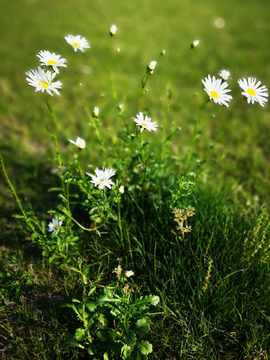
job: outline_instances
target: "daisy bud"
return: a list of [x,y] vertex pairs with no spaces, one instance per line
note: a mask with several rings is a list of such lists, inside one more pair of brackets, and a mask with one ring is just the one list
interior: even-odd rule
[[191,48],[194,48],[198,46],[199,42],[199,40],[197,40],[193,41],[193,43],[191,44]]
[[124,192],[124,186],[122,185],[120,186],[118,192],[119,190],[119,193],[123,194]]
[[148,68],[150,71],[150,72],[154,70],[156,66],[157,62],[155,61],[151,61],[148,66]]
[[98,117],[99,115],[99,108],[97,107],[95,107],[93,111],[93,115],[94,117]]
[[110,29],[110,35],[113,36],[116,34],[117,28],[115,25],[112,25]]
[[125,274],[126,277],[134,276],[134,272],[130,270],[131,271],[126,271]]

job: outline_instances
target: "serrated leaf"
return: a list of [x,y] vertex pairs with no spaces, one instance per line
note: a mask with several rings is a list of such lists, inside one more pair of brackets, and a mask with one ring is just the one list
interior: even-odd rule
[[127,345],[131,347],[135,345],[136,343],[136,339],[137,341],[135,333],[133,331],[129,330],[129,331],[124,333],[124,338]]
[[64,349],[68,348],[70,346],[83,348],[84,350],[84,347],[75,340],[73,335],[70,336],[63,342],[62,347]]
[[152,344],[151,344],[147,341],[138,341],[137,344],[141,353],[144,355],[147,355],[152,352]]
[[86,337],[85,333],[85,329],[81,328],[77,328],[75,332],[75,336],[76,340],[81,341],[85,339]]
[[150,328],[149,320],[145,318],[141,318],[143,319],[138,319],[136,323],[136,325],[134,329],[135,332],[139,334],[145,334],[149,332]]

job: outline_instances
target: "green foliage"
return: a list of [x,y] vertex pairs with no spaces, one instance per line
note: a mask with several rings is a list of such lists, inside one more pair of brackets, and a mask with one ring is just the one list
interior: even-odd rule
[[157,305],[159,301],[159,297],[150,295],[146,296],[141,296],[138,300],[136,297],[136,287],[134,283],[130,285],[126,275],[122,273],[122,268],[118,267],[117,271],[118,281],[104,288],[103,294],[99,295],[94,302],[92,284],[87,284],[80,262],[79,269],[73,269],[80,274],[82,279],[83,292],[83,296],[82,300],[73,299],[72,301],[80,305],[70,304],[64,305],[72,308],[76,314],[79,321],[83,324],[84,328],[76,328],[75,335],[67,338],[63,344],[63,349],[73,346],[87,349],[89,355],[93,356],[94,359],[104,358],[113,359],[118,359],[121,355],[123,359],[148,359],[147,355],[152,352],[152,345],[147,341],[140,339],[149,332],[151,323],[149,309],[150,305]]

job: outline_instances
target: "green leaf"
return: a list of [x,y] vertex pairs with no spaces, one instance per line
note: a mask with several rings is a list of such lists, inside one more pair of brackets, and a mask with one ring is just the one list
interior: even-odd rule
[[91,312],[93,312],[96,308],[98,305],[92,302],[86,304],[86,308]]
[[86,329],[81,328],[77,328],[75,332],[75,336],[76,340],[81,341],[86,339],[85,330]]
[[22,219],[26,218],[22,215],[18,215],[14,214],[16,215],[12,215],[12,217],[21,219],[22,217]]
[[68,348],[70,346],[83,348],[84,350],[84,347],[75,340],[73,335],[70,336],[63,342],[62,347],[64,349]]
[[79,319],[83,321],[83,319],[81,315],[74,304],[66,304],[65,306],[73,309],[79,318]]
[[147,341],[138,341],[137,344],[139,348],[139,349],[143,355],[147,355],[152,352],[152,344],[151,344]]
[[134,346],[136,343],[136,336],[134,332],[130,330],[129,331],[124,333],[124,337],[126,344],[130,347]]
[[81,303],[81,301],[77,299],[72,299],[72,303],[73,302]]
[[91,355],[95,355],[96,351],[96,347],[92,344],[90,344],[87,349],[87,350],[90,356]]
[[106,341],[108,339],[109,335],[109,334],[108,330],[100,329],[102,330],[99,330],[96,334],[98,338],[102,341]]
[[123,359],[130,359],[131,353],[131,347],[127,345],[125,345],[121,348],[121,352]]
[[152,305],[157,305],[159,301],[159,297],[157,296],[156,296],[148,295],[150,296],[140,297],[140,299],[136,300],[134,304],[131,306],[135,306],[147,303],[150,303]]
[[102,305],[103,303],[110,302],[120,302],[121,300],[121,298],[113,298],[109,297],[106,295],[102,295],[97,299],[97,303]]
[[134,329],[135,332],[139,334],[145,334],[149,332],[150,328],[149,320],[147,318],[137,319],[136,325]]

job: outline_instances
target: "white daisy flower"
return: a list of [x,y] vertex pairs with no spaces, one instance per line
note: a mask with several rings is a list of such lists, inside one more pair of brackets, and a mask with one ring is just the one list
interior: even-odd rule
[[191,47],[192,48],[194,48],[198,46],[199,44],[199,40],[196,40],[192,42]]
[[70,44],[71,45],[76,53],[77,49],[81,50],[83,53],[85,48],[90,48],[89,44],[85,38],[80,36],[80,35],[75,36],[69,35],[65,38],[65,39],[69,45]]
[[129,277],[134,276],[134,272],[132,271],[126,271],[125,274],[126,277]]
[[110,177],[114,176],[116,172],[111,169],[100,170],[97,167],[95,171],[96,175],[96,176],[92,174],[88,173],[85,173],[88,175],[92,177],[92,179],[91,183],[94,183],[95,187],[98,186],[101,191],[104,187],[105,186],[111,189],[111,185],[115,185],[115,183],[110,180]]
[[225,88],[229,85],[228,84],[227,82],[223,82],[223,84],[221,79],[215,79],[215,75],[211,80],[211,78],[209,74],[202,82],[205,87],[204,89],[208,95],[210,99],[214,101],[215,103],[219,103],[220,105],[224,105],[228,108],[228,102],[232,99],[232,95],[228,95],[226,94],[232,90],[230,90]]
[[250,78],[249,76],[248,80],[245,79],[241,80],[241,78],[238,82],[239,86],[243,89],[242,95],[246,96],[247,98],[247,103],[251,103],[254,104],[254,102],[257,102],[263,107],[266,101],[267,102],[268,101],[267,96],[268,98],[267,88],[264,86],[258,87],[262,84],[259,80],[256,85],[256,78]]
[[59,74],[58,66],[59,67],[66,67],[65,62],[67,62],[67,60],[65,59],[61,59],[61,56],[54,53],[50,53],[49,51],[40,51],[38,55],[37,56],[39,59],[42,65],[48,66],[52,66],[54,71],[58,74]]
[[49,230],[47,231],[52,232],[55,234],[57,234],[58,233],[60,228],[62,225],[63,221],[61,220],[59,221],[58,217],[54,218],[53,218],[51,223],[49,223]]
[[76,142],[72,140],[69,140],[69,142],[73,144],[79,148],[80,149],[84,149],[85,147],[85,142],[82,138],[78,137],[77,138]]
[[116,34],[117,28],[115,25],[112,25],[110,29],[110,35],[112,36]]
[[218,75],[222,78],[222,80],[226,81],[227,80],[231,77],[231,73],[229,71],[225,70],[221,70]]
[[38,66],[38,70],[31,70],[28,72],[26,72],[28,84],[36,88],[36,91],[43,91],[41,92],[47,91],[52,97],[52,92],[54,92],[59,95],[60,95],[58,90],[56,90],[61,88],[62,84],[60,81],[53,82],[53,80],[56,75],[56,73],[52,73],[49,70],[46,72]]
[[98,117],[99,115],[99,108],[98,107],[94,107],[93,114],[94,117]]
[[151,118],[148,118],[146,115],[145,119],[142,112],[140,112],[137,116],[137,118],[134,118],[134,122],[135,121],[137,126],[141,126],[140,132],[141,130],[141,132],[145,129],[146,129],[151,132],[152,130],[155,131],[158,127],[157,123],[151,122]]

